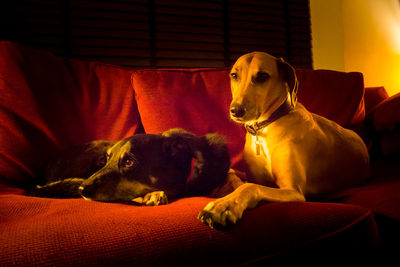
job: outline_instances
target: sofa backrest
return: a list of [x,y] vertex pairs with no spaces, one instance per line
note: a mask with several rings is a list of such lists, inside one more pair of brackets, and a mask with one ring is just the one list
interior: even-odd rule
[[296,74],[299,81],[298,97],[298,101],[302,103],[308,110],[332,120],[343,126],[348,128],[364,120],[365,116],[364,90],[364,84],[363,75],[358,72],[351,72],[347,73],[343,72],[328,70],[313,70],[297,69]]
[[[213,69],[193,69],[139,70],[133,72],[132,79],[139,111],[144,129],[147,133],[158,133],[174,127],[181,127],[203,136],[206,132],[215,132],[225,136],[230,150],[233,167],[243,169],[242,153],[245,133],[244,128],[229,119],[229,106],[232,99],[230,89],[229,68]],[[326,117],[345,127],[349,127],[364,120],[365,114],[363,97],[364,93],[363,77],[361,73],[348,73],[325,70],[307,70],[297,69],[296,73],[299,81],[298,101],[304,104],[306,108],[313,112]]]
[[[159,133],[171,128],[180,127],[201,135],[211,132],[219,133],[226,138],[234,167],[241,168],[245,132],[243,128],[229,119],[229,106],[231,99],[228,68],[208,69],[142,70],[133,71],[125,68],[103,64],[56,57],[46,52],[24,47],[10,42],[0,42],[0,183],[21,187],[31,182],[43,165],[61,150],[74,145],[97,139],[110,140],[118,140],[133,134],[143,127],[146,133]],[[331,71],[295,70],[299,80],[298,100],[311,111],[331,119],[344,126],[348,127],[363,120],[365,116],[363,96],[364,92],[363,79],[361,73],[347,73]]]
[[32,180],[44,163],[61,150],[67,147],[96,139],[117,140],[132,135],[140,126],[140,121],[130,80],[131,70],[103,64],[83,62],[79,60],[58,58],[49,53],[29,48],[10,42],[0,42],[0,183],[21,186]]

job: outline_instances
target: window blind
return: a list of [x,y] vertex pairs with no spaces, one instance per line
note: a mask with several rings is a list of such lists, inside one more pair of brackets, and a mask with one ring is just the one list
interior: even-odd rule
[[60,56],[92,60],[135,68],[174,67],[216,67],[231,66],[240,55],[253,51],[265,51],[275,56],[284,58],[296,67],[312,68],[309,4],[308,0],[206,0],[202,1],[176,0],[129,0],[107,1],[81,0],[16,0],[7,1],[4,32],[1,36],[3,40],[12,40],[30,46],[48,50]]

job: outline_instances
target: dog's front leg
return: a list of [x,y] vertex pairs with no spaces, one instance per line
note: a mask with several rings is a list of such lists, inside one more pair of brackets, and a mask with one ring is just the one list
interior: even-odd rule
[[211,202],[201,211],[198,217],[202,222],[208,225],[212,228],[221,228],[226,227],[229,223],[234,224],[242,217],[244,211],[249,208],[255,208],[261,201],[270,202],[299,201],[305,201],[305,197],[301,193],[296,191],[297,190],[272,188],[252,183],[245,183],[230,194],[224,197]]
[[46,184],[42,186],[37,185],[36,187],[30,189],[27,194],[31,196],[50,198],[81,198],[81,195],[79,191],[79,187],[86,180],[82,178],[66,178],[68,179],[61,180]]
[[167,196],[164,191],[155,191],[148,193],[143,197],[139,197],[132,200],[133,202],[146,206],[156,206],[168,204],[168,200]]
[[212,228],[219,228],[226,227],[229,222],[234,224],[241,218],[243,213],[246,208],[254,207],[256,205],[256,201],[253,194],[251,194],[252,188],[257,185],[249,183],[245,183],[237,188],[236,190],[229,194],[224,197],[218,199],[207,204],[205,208],[199,213],[198,218],[204,223],[208,225]]

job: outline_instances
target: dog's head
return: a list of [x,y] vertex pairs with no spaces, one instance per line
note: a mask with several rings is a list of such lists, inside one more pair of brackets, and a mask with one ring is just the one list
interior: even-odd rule
[[232,100],[230,108],[230,114],[232,119],[237,122],[242,123],[265,120],[289,97],[293,106],[294,106],[297,100],[296,96],[297,90],[297,79],[293,67],[283,60],[274,57],[266,53],[258,52],[253,52],[242,56],[238,59],[232,68],[230,75],[231,83]]
[[220,137],[213,135],[198,137],[190,133],[180,130],[173,130],[160,135],[144,134],[138,134],[118,142],[107,151],[104,157],[106,163],[103,167],[82,183],[80,190],[83,198],[102,201],[123,202],[130,201],[138,197],[142,197],[148,193],[156,191],[164,191],[170,199],[186,195],[206,194],[225,180],[229,165],[229,155],[225,144]]
[[45,183],[49,183],[57,181],[61,179],[70,178],[72,177],[87,178],[104,166],[104,153],[115,144],[115,142],[98,140],[76,146],[64,152],[59,156],[50,161],[45,167],[40,176],[45,180],[40,182]]

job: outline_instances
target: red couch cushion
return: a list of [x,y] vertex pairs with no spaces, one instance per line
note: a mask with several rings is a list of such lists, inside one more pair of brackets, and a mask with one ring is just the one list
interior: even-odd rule
[[154,266],[158,265],[172,266],[213,265],[229,266],[255,260],[266,259],[278,254],[285,254],[300,248],[305,259],[315,259],[320,251],[338,258],[342,252],[358,249],[362,251],[376,247],[378,241],[376,226],[370,210],[352,205],[317,203],[271,203],[246,212],[243,219],[236,226],[224,231],[213,230],[196,219],[199,212],[211,199],[203,197],[198,197],[182,199],[167,205],[156,207],[141,207],[130,205],[86,201],[82,199],[50,199],[29,197],[0,186],[0,246],[0,266],[21,265],[89,265],[114,266],[119,265]]
[[352,188],[339,193],[335,198],[343,203],[353,204],[362,206],[371,209],[375,214],[384,216],[394,220],[400,222],[400,183],[399,177],[387,177],[385,178],[376,178],[366,185],[361,187]]
[[229,107],[231,99],[229,80],[229,69],[198,69],[176,70],[144,70],[134,71],[132,77],[132,82],[136,95],[136,99],[144,128],[146,133],[159,133],[169,129],[177,127],[186,129],[201,136],[212,132],[221,134],[226,138],[234,164],[238,162],[244,145],[244,138],[245,132],[243,128],[229,119]]
[[[208,132],[218,132],[226,137],[234,165],[240,161],[244,143],[245,130],[240,126],[229,119],[229,107],[231,99],[229,76],[229,68],[219,69],[138,70],[133,72],[132,81],[141,118],[146,133],[158,133],[174,127],[180,127],[191,131],[197,134],[202,135]],[[364,91],[362,74],[358,73],[347,73],[324,70],[300,70],[296,70],[299,81],[298,99],[311,111],[331,119],[344,126],[349,126],[363,120],[365,116],[363,97]]]
[[96,139],[117,140],[133,134],[140,125],[140,120],[130,81],[131,71],[123,68],[108,65],[58,58],[49,53],[25,47],[9,42],[0,42],[0,182],[12,185],[23,186],[51,156],[61,149],[73,145]]
[[[379,231],[381,253],[383,254],[382,259],[396,260],[398,253],[398,246],[394,245],[398,243],[400,236],[399,222],[400,222],[400,178],[397,171],[396,175],[383,177],[376,177],[366,185],[361,187],[353,188],[344,191],[335,196],[331,201],[341,202],[341,203],[357,205],[368,208],[374,213],[374,217]],[[393,167],[398,170],[398,165]]]
[[373,123],[376,130],[381,131],[392,131],[396,129],[396,127],[400,127],[400,92],[384,100],[377,105],[373,117]]
[[384,100],[389,97],[385,88],[383,87],[366,87],[365,90],[365,94],[364,98],[365,100],[365,104],[366,114],[368,114],[374,110],[378,104]]
[[364,85],[362,73],[352,72],[348,73],[328,70],[309,70],[299,69],[295,71],[299,80],[298,101],[302,103],[308,110],[332,120],[345,127],[349,127],[363,121],[365,117],[364,92]]

